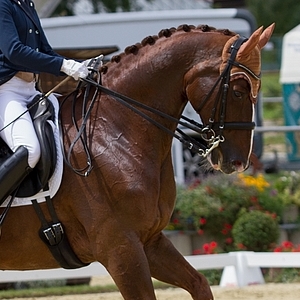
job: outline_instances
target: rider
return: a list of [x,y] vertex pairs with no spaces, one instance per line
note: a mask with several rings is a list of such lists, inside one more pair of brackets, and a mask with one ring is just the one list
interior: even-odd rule
[[42,28],[32,0],[0,0],[0,26],[1,30],[0,39],[0,136],[13,152],[12,156],[7,159],[0,167],[0,201],[3,200],[15,190],[26,176],[35,166],[38,162],[40,157],[40,147],[31,118],[28,112],[24,113],[27,109],[27,106],[38,92],[36,88],[37,75],[41,72],[47,72],[58,76],[64,73],[73,77],[76,81],[80,78],[85,78],[88,74],[88,70],[85,64],[72,60],[68,60],[54,52],[49,44]]

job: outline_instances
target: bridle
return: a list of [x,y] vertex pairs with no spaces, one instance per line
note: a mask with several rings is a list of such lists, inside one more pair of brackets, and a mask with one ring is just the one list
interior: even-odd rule
[[[220,84],[220,87],[216,96],[209,120],[207,125],[203,126],[201,136],[208,144],[208,148],[203,150],[199,149],[199,156],[205,157],[212,152],[212,150],[218,147],[220,143],[225,141],[223,134],[223,130],[253,130],[255,127],[255,122],[225,122],[226,108],[227,100],[230,78],[230,73],[233,65],[241,68],[253,77],[258,80],[261,78],[254,73],[254,72],[244,65],[236,62],[236,56],[238,51],[243,43],[247,41],[247,38],[243,37],[239,37],[232,45],[230,49],[230,56],[227,62],[226,66],[220,75],[210,91],[204,99],[201,104],[199,108],[196,109],[199,113],[204,106],[211,97],[217,86]],[[215,122],[216,112],[219,104],[219,122]],[[215,131],[218,130],[219,134],[217,136]]]
[[[75,111],[75,104],[78,92],[82,87],[86,88],[84,96],[82,117],[83,121],[80,127],[72,116],[77,133],[74,140],[70,145],[68,153],[64,155],[65,161],[73,170],[77,174],[83,176],[88,176],[92,169],[92,158],[87,143],[86,125],[93,106],[98,97],[102,92],[110,96],[145,119],[185,145],[189,149],[205,159],[220,143],[225,141],[223,134],[223,130],[253,130],[255,126],[255,122],[225,122],[226,108],[230,77],[230,72],[233,65],[237,66],[243,69],[251,75],[259,79],[249,68],[235,61],[237,53],[240,47],[247,39],[241,36],[232,44],[230,57],[224,69],[210,91],[205,98],[198,110],[199,111],[210,98],[217,87],[220,84],[208,124],[204,125],[182,115],[179,120],[165,113],[105,87],[101,83],[101,75],[97,67],[91,68],[91,76],[81,80],[77,88],[73,93],[75,93],[73,104],[73,111]],[[174,122],[182,127],[187,128],[194,132],[200,134],[204,142],[195,139],[177,127],[176,132],[174,132],[155,120],[145,113],[140,110],[140,108]],[[87,159],[87,166],[81,169],[77,169],[72,166],[71,159],[71,154],[75,145],[80,140],[82,143]],[[90,103],[87,107],[89,91],[92,85],[96,90]],[[220,106],[219,122],[215,122],[215,118],[218,105]],[[93,61],[95,67],[98,61]],[[216,136],[217,129],[219,133]],[[97,80],[93,79],[97,76]]]

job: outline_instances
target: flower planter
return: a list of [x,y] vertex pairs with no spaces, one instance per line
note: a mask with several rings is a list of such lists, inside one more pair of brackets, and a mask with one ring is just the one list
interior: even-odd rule
[[283,223],[292,223],[296,221],[298,219],[299,215],[299,210],[298,206],[294,204],[290,204],[284,209],[282,219],[283,219]]
[[278,243],[279,244],[280,244],[285,241],[289,240],[289,238],[287,230],[283,228],[280,228]]
[[209,243],[216,240],[217,239],[210,235],[205,233],[200,235],[195,231],[184,231],[168,230],[164,230],[163,232],[182,255],[192,255],[194,250],[199,249],[201,249],[205,243]]
[[280,243],[284,241],[290,241],[295,244],[300,244],[300,224],[296,223],[292,223],[288,224],[284,224],[280,225],[280,237],[278,242]]
[[183,255],[191,255],[192,253],[192,240],[191,235],[186,233],[187,232],[181,231],[166,230],[162,232],[168,237],[168,238],[179,252]]

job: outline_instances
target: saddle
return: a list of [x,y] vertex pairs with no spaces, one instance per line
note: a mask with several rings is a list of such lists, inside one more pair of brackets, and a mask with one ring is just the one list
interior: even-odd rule
[[[37,95],[28,106],[28,109],[32,118],[36,133],[40,144],[41,154],[39,162],[32,171],[21,184],[16,195],[18,197],[23,198],[33,196],[46,187],[55,169],[57,157],[57,153],[52,125],[55,119],[55,114],[53,105],[50,100],[42,95]],[[0,137],[0,164],[4,162],[13,153],[10,149]]]

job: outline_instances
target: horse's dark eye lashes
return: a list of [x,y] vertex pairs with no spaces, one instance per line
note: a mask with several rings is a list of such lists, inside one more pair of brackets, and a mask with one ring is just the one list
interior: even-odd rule
[[242,98],[243,94],[242,92],[238,91],[234,91],[234,95],[239,98]]

